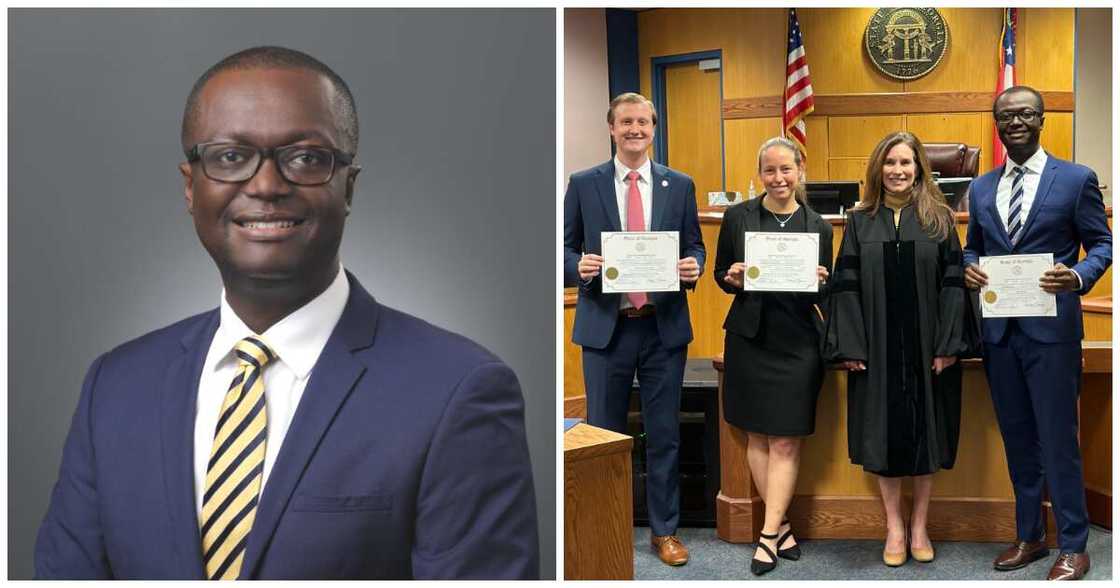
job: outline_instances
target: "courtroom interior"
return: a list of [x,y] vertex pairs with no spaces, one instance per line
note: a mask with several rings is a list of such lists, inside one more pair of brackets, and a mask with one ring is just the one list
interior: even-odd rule
[[[695,289],[686,293],[693,337],[688,347],[680,410],[680,527],[695,537],[711,537],[716,543],[742,547],[732,568],[715,576],[701,559],[705,543],[691,542],[693,562],[677,569],[658,565],[648,546],[643,429],[636,385],[626,435],[580,424],[566,427],[564,441],[565,577],[571,579],[744,579],[765,510],[747,467],[746,435],[722,417],[724,319],[733,300],[712,280],[719,229],[728,203],[762,194],[756,168],[759,144],[783,133],[789,8],[692,9],[591,9],[564,10],[564,187],[571,174],[612,159],[613,151],[604,116],[609,98],[633,91],[652,99],[659,116],[649,158],[692,176],[707,262]],[[876,16],[876,8],[804,8],[796,8],[816,106],[804,120],[806,172],[811,206],[832,225],[834,254],[840,247],[849,195],[861,194],[869,155],[882,137],[897,130],[919,136],[955,212],[956,230],[963,244],[969,220],[967,190],[969,181],[998,167],[994,145],[1000,143],[991,111],[1001,69],[1002,8],[939,8],[945,37],[931,68],[908,80],[906,71],[885,72],[865,37]],[[1045,99],[1045,126],[1040,145],[1051,155],[1095,170],[1112,228],[1112,9],[1018,8],[1015,83],[1038,89]],[[991,543],[991,551],[976,555],[977,567],[991,572],[991,554],[1015,538],[1015,501],[999,429],[981,360],[963,359],[960,437],[955,467],[938,473],[930,509],[929,535],[934,542]],[[788,515],[808,551],[819,540],[882,540],[885,522],[874,478],[848,460],[846,371],[827,368],[817,404],[815,433],[803,440],[800,473]],[[1082,299],[1084,331],[1079,430],[1087,506],[1095,537],[1110,537],[1112,522],[1112,273],[1110,269]],[[563,290],[563,402],[565,418],[587,418],[581,347],[572,342],[579,287]],[[968,569],[948,570],[892,575],[880,565],[873,578],[987,578]],[[855,562],[832,576],[778,576],[782,579],[856,579],[862,564]],[[1093,578],[1111,578],[1111,559],[1094,559]],[[1048,541],[1058,536],[1049,512]]]

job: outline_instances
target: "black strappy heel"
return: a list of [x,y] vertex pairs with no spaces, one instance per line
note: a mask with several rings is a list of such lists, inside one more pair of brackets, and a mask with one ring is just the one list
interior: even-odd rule
[[786,540],[792,536],[792,528],[789,519],[782,521],[781,525],[790,525],[790,529],[779,538],[777,544],[778,549],[777,556],[788,560],[795,561],[799,560],[802,554],[799,544],[787,549],[782,549],[781,546],[784,542]]
[[[750,568],[752,573],[757,576],[760,576],[771,571],[777,567],[777,558],[774,552],[760,540],[756,545],[769,555],[772,561],[766,562],[752,557]],[[778,533],[770,534],[760,533],[760,537],[767,539],[778,539]]]

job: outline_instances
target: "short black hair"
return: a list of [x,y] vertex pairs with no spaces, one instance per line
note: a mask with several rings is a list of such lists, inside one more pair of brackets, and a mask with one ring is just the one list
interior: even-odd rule
[[303,52],[279,46],[260,46],[247,49],[228,56],[206,70],[198,79],[193,86],[187,100],[182,120],[181,141],[185,152],[192,146],[186,144],[199,116],[199,96],[206,83],[217,74],[230,70],[267,69],[271,68],[308,70],[325,76],[336,90],[336,98],[331,106],[344,142],[341,149],[352,154],[358,152],[359,126],[354,98],[346,82],[334,71],[322,62]]
[[999,93],[993,102],[992,109],[993,116],[996,116],[996,105],[1003,96],[1012,92],[1026,92],[1032,94],[1037,100],[1039,107],[1039,113],[1045,113],[1044,101],[1041,93],[1032,87],[1019,85],[1010,87]]

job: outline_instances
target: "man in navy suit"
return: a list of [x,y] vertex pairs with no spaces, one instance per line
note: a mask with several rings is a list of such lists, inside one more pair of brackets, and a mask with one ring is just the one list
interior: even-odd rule
[[680,257],[677,267],[682,286],[692,289],[702,272],[705,255],[695,201],[695,188],[691,177],[650,161],[647,152],[653,139],[657,117],[653,104],[640,94],[625,93],[612,100],[606,118],[617,153],[614,159],[598,166],[572,174],[564,200],[564,284],[580,288],[572,341],[582,346],[588,423],[625,434],[630,394],[635,373],[638,378],[647,451],[647,498],[652,546],[667,565],[682,565],[688,561],[688,551],[676,535],[679,516],[679,481],[678,477],[679,411],[687,345],[693,338],[684,291],[643,293],[626,295],[601,293],[601,232],[606,231],[678,231]]
[[377,303],[340,264],[339,249],[359,167],[352,162],[358,147],[357,116],[350,90],[334,71],[306,54],[277,47],[257,47],[225,58],[200,77],[187,102],[182,132],[186,205],[201,241],[217,265],[224,287],[219,307],[128,342],[99,357],[88,372],[64,450],[61,469],[35,548],[36,577],[48,579],[202,579],[431,578],[526,579],[538,577],[538,537],[522,398],[516,376],[502,361],[471,341]]
[[[1111,236],[1096,176],[1089,168],[1055,158],[1039,148],[1045,110],[1042,97],[1036,90],[1018,85],[998,95],[992,110],[1009,162],[975,180],[970,187],[970,219],[965,250],[966,282],[973,289],[986,285],[988,276],[977,267],[979,256],[1052,253],[1056,264],[1039,278],[1040,289],[1056,296],[1057,316],[983,320],[984,363],[1003,440],[1016,500],[1017,542],[998,556],[993,564],[996,570],[1015,570],[1047,555],[1042,514],[1043,484],[1047,484],[1058,527],[1060,553],[1049,574],[1049,579],[1081,579],[1090,567],[1087,553],[1088,521],[1078,439],[1077,404],[1081,373],[1081,344],[1083,329],[1079,297],[1089,291],[1111,264]],[[1087,251],[1084,259],[1078,259],[1081,246]]]

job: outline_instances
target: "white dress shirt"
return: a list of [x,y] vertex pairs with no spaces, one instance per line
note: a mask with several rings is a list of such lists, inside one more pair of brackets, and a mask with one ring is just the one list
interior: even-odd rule
[[[627,177],[631,171],[635,171],[639,173],[638,185],[643,211],[643,230],[650,230],[652,210],[652,166],[648,156],[640,167],[632,170],[620,162],[616,155],[614,162],[616,171],[614,180],[621,227],[623,231],[628,230],[628,195],[630,183]],[[627,296],[621,296],[620,310],[634,307]]]
[[1009,229],[1008,215],[1010,211],[1011,191],[1014,178],[1013,170],[1016,166],[1024,168],[1021,222],[1025,225],[1033,203],[1047,159],[1047,155],[1043,149],[1039,148],[1024,164],[1017,164],[1009,158],[1007,158],[1003,173],[997,186],[996,203],[999,214],[1005,225],[1005,229]]
[[349,295],[349,283],[341,266],[336,277],[325,291],[302,307],[282,319],[262,334],[256,334],[237,316],[228,303],[223,288],[220,305],[220,324],[214,336],[204,363],[198,389],[194,433],[194,474],[196,509],[201,522],[206,472],[222,402],[237,371],[237,362],[232,352],[234,345],[246,336],[258,335],[271,349],[277,357],[265,366],[263,375],[267,420],[266,447],[261,486],[262,491],[307,384],[311,371],[342,314]]

